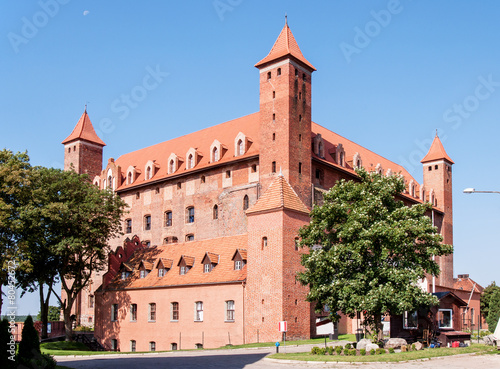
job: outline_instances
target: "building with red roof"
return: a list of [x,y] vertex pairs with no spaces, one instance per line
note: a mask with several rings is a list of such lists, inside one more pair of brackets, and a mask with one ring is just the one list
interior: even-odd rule
[[[386,175],[402,174],[406,182],[406,191],[400,196],[407,205],[429,201],[433,206],[430,215],[447,243],[452,243],[452,162],[437,137],[423,161],[424,180],[421,185],[401,166],[311,121],[311,90],[313,66],[303,55],[289,27],[286,23],[269,54],[254,66],[259,70],[260,110],[255,113],[110,159],[102,170],[102,142],[97,136],[85,111],[71,135],[65,141],[65,168],[73,167],[80,173],[88,173],[96,186],[113,189],[131,208],[123,221],[123,236],[112,240],[108,271],[93,276],[93,282],[79,299],[75,311],[79,324],[95,324],[95,336],[106,348],[124,351],[138,351],[183,349],[280,340],[277,322],[288,321],[287,338],[308,338],[315,335],[317,314],[306,300],[307,288],[296,281],[296,273],[302,269],[300,259],[305,250],[298,247],[297,229],[309,222],[309,213],[314,203],[321,203],[324,193],[340,179],[357,180],[355,168],[360,167]],[[424,288],[433,293],[436,286],[453,286],[453,259],[451,255],[438,259],[441,269],[440,277],[423,281]],[[346,333],[351,325],[344,323],[340,325]]]

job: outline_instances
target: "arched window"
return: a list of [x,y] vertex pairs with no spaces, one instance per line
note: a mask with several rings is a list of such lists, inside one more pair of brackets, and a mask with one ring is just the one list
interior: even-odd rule
[[263,237],[262,240],[262,250],[264,250],[265,246],[266,248],[268,244],[268,240],[267,237]]
[[169,172],[170,174],[175,172],[175,162],[172,158],[172,160],[170,160],[169,167]]
[[249,207],[249,200],[248,195],[245,195],[243,199],[243,209],[244,211],[248,209]]
[[272,163],[272,173],[276,173],[276,163],[274,160]]
[[215,219],[213,220],[218,219],[218,205],[216,205],[218,204],[214,205],[213,210],[213,219]]
[[130,171],[128,174],[128,182],[126,183],[131,184],[132,184],[132,174]]
[[186,169],[190,169],[194,167],[194,157],[191,153],[188,157],[188,162],[187,166],[188,168]]
[[214,147],[213,150],[212,154],[213,158],[213,161],[216,162],[219,160],[219,151],[217,147]]
[[148,166],[146,172],[146,180],[152,179],[151,178],[151,168],[152,167]]
[[339,156],[339,165],[344,166],[344,152],[341,152]]
[[110,174],[110,176],[108,176],[108,188],[112,189],[113,185],[112,187],[113,182],[113,178]]

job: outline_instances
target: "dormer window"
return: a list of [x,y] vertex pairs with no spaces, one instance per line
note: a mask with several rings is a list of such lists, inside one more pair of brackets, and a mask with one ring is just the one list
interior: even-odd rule
[[122,271],[121,274],[121,279],[124,280],[130,276],[130,272],[126,271]]
[[172,266],[172,260],[168,259],[160,258],[160,259],[157,264],[158,273],[158,277],[162,277],[165,276]]
[[181,275],[185,275],[191,268],[194,264],[194,257],[193,257],[182,255],[178,263],[180,276]]
[[212,271],[214,267],[215,268],[219,261],[219,255],[207,252],[204,257],[202,261],[203,267],[203,271],[204,273],[208,273]]
[[132,178],[132,174],[130,171],[127,176],[127,184],[132,184],[133,182]]
[[217,147],[214,147],[212,152],[213,160],[211,161],[215,162],[219,160],[219,151]]
[[194,167],[194,157],[191,153],[188,157],[187,164],[187,169],[190,169]]
[[146,270],[141,270],[140,273],[140,277],[141,279],[146,277],[148,273]]
[[237,249],[234,254],[232,258],[234,262],[234,270],[241,270],[245,266],[247,257],[247,251],[243,249]]
[[169,172],[170,174],[175,172],[175,163],[173,159],[171,161],[170,159],[169,168]]
[[353,162],[355,167],[357,168],[361,168],[362,167],[362,163],[360,154],[357,152],[356,152],[353,158]]

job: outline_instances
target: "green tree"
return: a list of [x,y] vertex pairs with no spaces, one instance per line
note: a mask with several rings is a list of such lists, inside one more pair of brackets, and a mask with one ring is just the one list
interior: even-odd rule
[[[28,247],[26,253],[33,266],[31,273],[32,281],[40,286],[46,284],[50,290],[47,296],[52,292],[57,297],[63,311],[66,335],[66,340],[70,340],[72,335],[71,309],[78,295],[84,287],[88,285],[92,272],[104,270],[109,250],[108,240],[121,234],[121,218],[124,213],[126,205],[119,197],[110,190],[100,190],[88,180],[88,176],[57,169],[37,168],[32,187],[33,203],[28,205],[23,213],[23,219],[30,234],[26,238]],[[54,291],[53,287],[56,279],[60,280],[64,294]],[[45,270],[40,271],[37,265],[45,262]],[[48,296],[45,300],[48,309]]]
[[488,329],[490,332],[494,332],[496,328],[498,322],[500,318],[500,290],[496,289],[491,296],[489,305],[489,309],[487,319]]
[[10,325],[7,319],[5,317],[0,323],[0,344],[2,348],[0,351],[0,367],[3,369],[13,369],[17,367],[16,362],[16,344],[12,335],[10,331]]
[[22,261],[18,248],[18,237],[20,229],[19,213],[20,205],[27,195],[26,189],[29,184],[29,175],[30,169],[29,158],[26,153],[14,153],[6,148],[0,151],[0,267],[0,310],[2,307],[3,299],[2,286],[9,284],[9,267],[18,266],[19,261]]
[[490,301],[492,296],[495,291],[499,291],[500,287],[496,285],[495,281],[492,282],[492,283],[485,288],[484,289],[481,295],[480,302],[480,310],[481,314],[485,319],[488,317]]
[[452,253],[452,246],[441,244],[442,238],[426,214],[431,208],[431,204],[417,204],[409,207],[396,197],[405,189],[404,178],[398,175],[384,176],[361,169],[357,171],[359,181],[341,180],[325,194],[323,205],[314,207],[311,214],[311,223],[300,230],[301,245],[309,247],[310,252],[301,258],[306,270],[297,275],[301,283],[309,285],[308,301],[316,303],[316,311],[322,310],[326,304],[330,310],[330,318],[336,322],[340,317],[339,311],[351,317],[361,310],[365,312],[365,324],[371,327],[380,338],[381,330],[381,317],[383,313],[397,314],[438,303],[437,298],[421,290],[417,283],[427,275],[439,275],[439,267],[432,257]]
[[[49,306],[48,309],[48,321],[60,321],[60,314],[61,310],[60,307],[54,306]],[[41,321],[41,312],[40,310],[36,318],[37,320]]]
[[18,356],[21,361],[26,362],[35,357],[41,354],[39,338],[37,330],[35,329],[31,315],[28,315],[27,319],[25,320],[22,332],[22,336],[21,341],[19,345]]

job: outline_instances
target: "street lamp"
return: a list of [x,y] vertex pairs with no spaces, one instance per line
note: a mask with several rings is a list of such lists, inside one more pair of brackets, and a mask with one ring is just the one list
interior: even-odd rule
[[477,193],[495,193],[500,194],[500,191],[478,191],[473,188],[467,188],[463,190],[463,192],[468,194]]

